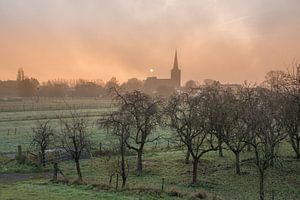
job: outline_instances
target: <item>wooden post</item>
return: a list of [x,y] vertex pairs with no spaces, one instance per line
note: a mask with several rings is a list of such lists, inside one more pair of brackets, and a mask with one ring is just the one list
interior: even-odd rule
[[58,165],[57,163],[54,163],[53,168],[53,181],[57,181]]
[[17,128],[15,128],[15,136],[17,133]]
[[99,151],[101,154],[102,150],[102,143],[100,141],[99,146]]
[[169,139],[168,141],[167,146],[168,150],[170,148],[169,143]]
[[18,157],[20,158],[22,155],[22,149],[21,145],[18,145]]
[[118,190],[118,184],[119,180],[118,182],[119,176],[118,177],[119,174],[117,172],[116,177],[116,184],[115,189]]
[[43,165],[43,161],[42,154],[41,152],[38,152],[39,163],[41,167]]
[[163,177],[162,180],[161,190],[164,191],[164,189],[165,179]]
[[272,192],[272,200],[275,200],[275,193],[273,189]]

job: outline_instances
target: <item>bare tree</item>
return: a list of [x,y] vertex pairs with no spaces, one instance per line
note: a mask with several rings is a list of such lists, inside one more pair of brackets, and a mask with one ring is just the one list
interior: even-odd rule
[[226,110],[226,105],[225,98],[223,98],[225,91],[221,86],[221,84],[217,81],[212,81],[214,80],[207,81],[206,79],[205,84],[205,85],[202,89],[202,93],[205,93],[207,100],[207,105],[209,112],[208,111],[208,116],[210,120],[210,131],[217,137],[218,141],[218,146],[219,156],[223,158],[223,150],[222,146],[223,142],[223,138],[222,136],[224,133],[224,126],[226,118],[227,118],[225,110]]
[[248,144],[244,141],[251,139],[249,137],[249,128],[242,118],[246,109],[243,106],[243,102],[242,104],[241,99],[238,98],[238,96],[233,94],[233,91],[229,90],[227,90],[227,94],[223,96],[226,102],[226,109],[224,109],[225,115],[227,116],[225,119],[223,127],[224,127],[224,131],[222,131],[222,139],[226,144],[231,151],[235,154],[235,163],[236,173],[240,175],[241,174],[240,167],[240,154],[242,151],[247,145]]
[[160,100],[152,97],[140,91],[126,92],[122,93],[116,89],[114,91],[115,95],[115,99],[117,102],[117,106],[119,106],[119,112],[123,113],[123,114],[130,125],[130,131],[128,136],[125,141],[127,147],[137,152],[137,172],[141,173],[143,168],[142,163],[142,155],[144,150],[145,144],[155,141],[159,136],[153,136],[153,132],[159,124],[160,120],[161,113],[159,112],[159,108]]
[[[263,88],[256,88],[256,93],[253,97],[258,99],[258,103],[250,110],[247,112],[253,112],[257,119],[251,118],[253,119],[251,127],[255,135],[254,139],[245,141],[249,143],[254,149],[255,157],[255,164],[257,168],[259,173],[260,199],[264,200],[265,193],[264,188],[265,184],[264,183],[266,170],[274,165],[274,160],[278,155],[274,153],[275,146],[279,144],[286,136],[285,132],[281,125],[279,116],[278,102],[273,92],[267,89]],[[248,121],[251,123],[251,120]]]
[[66,152],[70,153],[75,162],[79,182],[80,181],[82,181],[82,175],[80,165],[80,160],[82,153],[84,150],[88,151],[90,147],[90,143],[89,136],[87,133],[87,127],[88,123],[86,118],[80,117],[77,113],[73,112],[71,112],[71,119],[67,120],[65,120],[61,119],[61,130],[62,134],[61,139],[61,143]]
[[288,85],[284,88],[286,89],[284,94],[285,98],[285,100],[283,104],[284,108],[284,118],[283,116],[284,121],[283,121],[289,136],[289,139],[292,147],[296,155],[296,159],[300,159],[300,64],[296,64],[292,69],[291,71],[287,73],[287,79]]
[[117,137],[118,142],[116,146],[117,152],[118,152],[117,167],[111,166],[114,168],[114,172],[120,174],[122,179],[122,188],[124,188],[126,184],[126,182],[128,175],[128,165],[125,158],[126,154],[126,140],[128,139],[130,132],[130,128],[131,126],[130,121],[127,120],[127,115],[124,115],[124,113],[119,111],[115,111],[107,115],[103,118],[99,120],[98,120],[100,127],[104,128],[108,131],[107,132]]
[[171,128],[175,130],[176,137],[178,137],[187,147],[189,152],[193,159],[192,183],[197,183],[198,165],[200,158],[206,153],[211,151],[218,150],[213,145],[214,136],[207,131],[206,127],[207,123],[206,108],[206,98],[202,94],[194,95],[190,93],[183,93],[171,97],[165,109],[165,111],[170,120],[169,125]]
[[44,167],[46,165],[46,161],[45,159],[46,155],[46,151],[50,144],[53,138],[54,134],[53,130],[50,125],[50,121],[49,120],[47,121],[38,121],[36,122],[36,126],[32,128],[33,134],[34,132],[33,139],[31,145],[33,147],[37,149],[38,149],[41,163]]

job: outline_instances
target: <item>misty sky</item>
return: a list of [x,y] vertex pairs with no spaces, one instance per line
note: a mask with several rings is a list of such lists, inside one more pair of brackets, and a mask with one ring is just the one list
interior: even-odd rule
[[191,79],[200,81],[207,78],[216,79],[226,83],[248,81],[261,81],[264,77],[265,73],[272,69],[280,69],[284,70],[291,64],[300,59],[300,0],[144,0],[0,0],[0,79],[14,79],[18,68],[23,67],[26,74],[41,80],[64,78],[108,79],[113,76],[122,81],[132,77],[143,79],[150,74],[149,69],[154,68],[154,75],[164,78],[169,76],[175,49],[178,48],[179,64],[182,70],[183,81]]

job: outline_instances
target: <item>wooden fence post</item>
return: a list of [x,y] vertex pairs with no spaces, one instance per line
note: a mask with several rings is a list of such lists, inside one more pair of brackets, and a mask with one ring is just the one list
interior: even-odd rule
[[18,145],[18,157],[20,158],[22,155],[22,149],[21,145]]
[[115,185],[116,188],[114,189],[118,190],[118,184],[119,180],[118,182],[119,177],[117,172],[116,177],[116,187]]
[[164,191],[164,189],[165,179],[163,177],[162,180],[161,190]]
[[99,146],[99,151],[101,154],[102,150],[102,143],[100,141]]
[[58,165],[59,164],[55,163],[53,165],[53,181],[57,181]]

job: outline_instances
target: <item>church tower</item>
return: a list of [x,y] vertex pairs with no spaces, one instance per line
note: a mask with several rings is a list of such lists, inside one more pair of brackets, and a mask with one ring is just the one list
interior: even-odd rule
[[181,85],[181,71],[178,66],[177,51],[176,49],[175,54],[175,56],[173,65],[173,69],[171,71],[171,80],[175,87],[180,87]]

